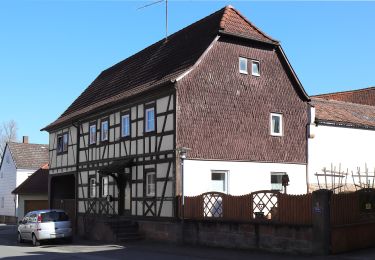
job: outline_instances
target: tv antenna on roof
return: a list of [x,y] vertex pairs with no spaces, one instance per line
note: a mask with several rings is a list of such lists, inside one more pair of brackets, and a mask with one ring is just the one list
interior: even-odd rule
[[164,2],[165,2],[165,25],[166,33],[165,40],[169,39],[168,38],[168,0],[160,0],[153,2],[145,5],[138,8],[136,9],[138,10],[149,7],[150,6]]

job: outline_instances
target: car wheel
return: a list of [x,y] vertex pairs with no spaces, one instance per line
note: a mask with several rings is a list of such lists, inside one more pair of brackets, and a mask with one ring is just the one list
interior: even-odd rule
[[32,242],[33,246],[40,246],[40,242],[39,241],[36,237],[35,234],[32,234]]
[[21,236],[20,232],[18,232],[17,239],[18,243],[24,243],[24,241]]

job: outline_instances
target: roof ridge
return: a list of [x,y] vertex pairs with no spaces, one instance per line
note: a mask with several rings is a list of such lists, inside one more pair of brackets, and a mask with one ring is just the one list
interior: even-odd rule
[[375,86],[371,86],[371,87],[364,88],[351,90],[348,90],[336,92],[331,92],[323,94],[312,95],[311,97],[319,97],[329,95],[341,94],[346,93],[356,92],[360,92],[368,90],[375,89]]
[[33,143],[27,143],[12,141],[8,141],[10,142],[6,142],[9,143],[19,144],[32,145],[39,145],[48,146],[48,144]]
[[311,99],[313,101],[315,100],[319,102],[335,103],[344,104],[350,105],[358,107],[364,107],[368,108],[375,109],[375,106],[364,104],[355,103],[351,102],[344,101],[332,99],[325,99],[320,97],[312,96]]
[[[227,5],[225,8],[225,10],[224,14],[230,9],[237,13],[241,18],[245,21],[259,33],[268,39],[274,42],[278,42],[280,41],[273,38],[261,30],[256,26],[249,20],[239,11],[231,5]],[[223,16],[224,18],[224,15]]]

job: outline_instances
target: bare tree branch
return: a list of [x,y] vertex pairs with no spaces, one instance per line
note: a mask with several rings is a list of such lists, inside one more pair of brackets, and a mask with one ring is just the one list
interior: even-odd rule
[[0,161],[3,153],[7,142],[14,141],[18,140],[17,139],[17,133],[18,129],[17,124],[14,120],[10,120],[10,121],[5,122],[4,121],[0,127]]

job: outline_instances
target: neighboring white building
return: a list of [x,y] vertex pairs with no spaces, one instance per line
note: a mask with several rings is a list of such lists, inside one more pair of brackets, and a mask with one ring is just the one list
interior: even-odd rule
[[[309,191],[313,191],[319,187],[317,174],[324,174],[324,168],[327,174],[328,189],[331,183],[335,182],[337,188],[340,177],[337,176],[339,171],[348,174],[341,182],[345,184],[344,190],[355,190],[354,184],[360,185],[359,177],[356,177],[359,166],[362,177],[361,180],[362,185],[367,181],[372,185],[374,178],[365,178],[366,166],[370,175],[374,176],[375,166],[375,158],[374,154],[375,140],[375,106],[366,105],[321,98],[312,98],[310,134],[308,141],[308,179]],[[324,176],[319,176],[319,182],[323,188],[325,185],[326,181]],[[335,174],[334,178],[329,175]]]
[[36,210],[40,210],[49,208],[48,203],[48,165],[45,165],[36,171],[14,190],[13,189],[12,194],[18,194],[18,210],[17,215],[18,219],[22,219],[28,212]]
[[23,143],[19,143],[11,142],[7,143],[5,149],[0,167],[0,221],[14,221],[14,217],[17,215],[18,203],[17,195],[13,195],[12,191],[22,183],[33,173],[42,166],[48,164],[48,145],[40,144],[29,144],[27,136],[23,138]]

